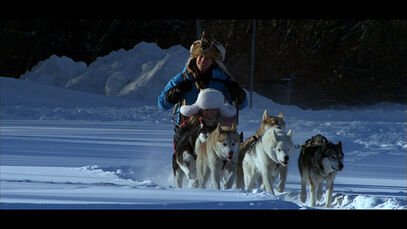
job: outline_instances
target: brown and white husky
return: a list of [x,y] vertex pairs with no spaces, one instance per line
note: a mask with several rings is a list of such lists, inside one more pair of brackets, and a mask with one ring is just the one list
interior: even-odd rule
[[[225,164],[229,163],[233,163],[233,158],[237,156],[238,149],[240,145],[241,141],[241,136],[237,133],[237,128],[233,123],[232,127],[222,126],[218,124],[217,128],[209,134],[208,138],[197,147],[197,154],[196,167],[197,177],[198,183],[200,188],[205,188],[210,176],[214,184],[216,189],[220,189],[220,182],[224,172]],[[233,176],[232,180],[226,182],[229,189],[233,181]]]

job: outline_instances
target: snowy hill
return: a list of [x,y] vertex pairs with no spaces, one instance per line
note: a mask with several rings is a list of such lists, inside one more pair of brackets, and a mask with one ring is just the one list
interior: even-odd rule
[[[173,126],[170,121],[170,111],[160,111],[156,104],[157,96],[169,79],[183,68],[189,51],[177,45],[164,51],[154,44],[142,42],[129,51],[120,50],[99,58],[88,66],[82,62],[75,62],[68,57],[53,56],[41,62],[19,79],[0,78],[0,166],[0,209],[26,208],[45,209],[215,209],[310,209],[309,202],[300,203],[300,180],[297,166],[298,150],[290,160],[286,192],[274,195],[258,190],[251,192],[236,189],[226,190],[175,188],[171,167]],[[332,142],[342,141],[345,157],[344,170],[338,173],[334,188],[333,207],[341,209],[407,209],[407,186],[406,182],[407,146],[406,140],[407,114],[405,105],[386,103],[365,107],[351,107],[340,110],[302,110],[298,107],[281,105],[254,93],[254,109],[245,108],[240,114],[239,131],[243,131],[245,138],[250,136],[258,129],[262,113],[266,107],[273,116],[283,111],[288,129],[293,129],[293,140],[295,144],[300,144],[317,133],[323,134]],[[322,209],[323,198],[317,208]]]
[[167,82],[184,67],[189,54],[188,50],[178,45],[165,50],[160,49],[156,44],[141,42],[132,49],[128,51],[123,50],[113,51],[109,55],[97,58],[96,61],[87,66],[84,62],[74,62],[71,58],[52,56],[46,60],[41,62],[30,71],[22,75],[21,79],[37,82],[43,84],[81,91],[95,93],[103,95],[123,97],[132,100],[143,101],[154,104],[156,103],[156,96],[161,90],[162,83]]

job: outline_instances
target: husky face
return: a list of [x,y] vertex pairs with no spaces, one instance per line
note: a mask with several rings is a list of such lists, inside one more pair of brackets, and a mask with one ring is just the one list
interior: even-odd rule
[[271,159],[275,162],[280,164],[284,166],[287,166],[289,161],[289,155],[291,155],[294,150],[294,146],[292,142],[292,131],[290,130],[286,133],[280,129],[277,129],[273,128],[268,130],[267,130],[265,134],[264,139],[267,143],[267,144],[270,148],[266,150],[266,152]]
[[229,161],[233,159],[233,155],[238,152],[239,147],[241,138],[237,131],[236,126],[233,124],[231,128],[226,126],[222,126],[218,125],[218,129],[214,130],[218,132],[216,139],[216,145],[218,156]]
[[285,125],[284,116],[281,112],[278,116],[269,116],[267,113],[267,109],[265,109],[265,110],[262,117],[262,124],[261,124],[263,131],[264,131],[270,128],[276,128],[284,130],[285,129]]
[[198,138],[201,143],[204,143],[207,139],[209,135],[210,134],[201,132],[200,134],[199,132]]
[[324,168],[326,172],[330,173],[331,172],[341,171],[342,170],[344,166],[343,162],[344,154],[343,154],[341,142],[339,141],[336,145],[329,143],[321,161]]
[[213,131],[214,128],[213,128],[209,126],[207,126],[202,123],[201,122],[200,127],[198,138],[202,144],[204,142],[208,139],[209,134]]

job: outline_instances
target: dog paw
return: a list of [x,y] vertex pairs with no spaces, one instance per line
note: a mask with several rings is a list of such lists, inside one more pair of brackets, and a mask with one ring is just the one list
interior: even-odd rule
[[301,191],[300,199],[302,203],[306,203],[305,202],[307,198],[307,194],[302,192]]
[[261,190],[264,191],[266,190],[266,187],[263,183],[260,187]]
[[277,191],[281,193],[284,192],[285,188],[286,187],[282,185],[278,185],[276,189],[277,189]]
[[261,193],[262,193],[265,191],[259,188],[255,188],[257,189],[253,189],[251,192],[256,194]]
[[198,188],[199,186],[199,184],[197,180],[194,180],[191,185],[192,188]]

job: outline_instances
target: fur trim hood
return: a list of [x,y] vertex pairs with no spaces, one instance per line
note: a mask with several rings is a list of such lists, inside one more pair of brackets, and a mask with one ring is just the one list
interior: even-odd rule
[[221,92],[212,88],[209,88],[201,90],[195,103],[191,105],[183,105],[180,109],[180,113],[185,116],[189,116],[194,115],[198,113],[200,109],[218,109],[223,117],[232,117],[236,115],[235,108],[226,101],[225,102],[225,98]]

